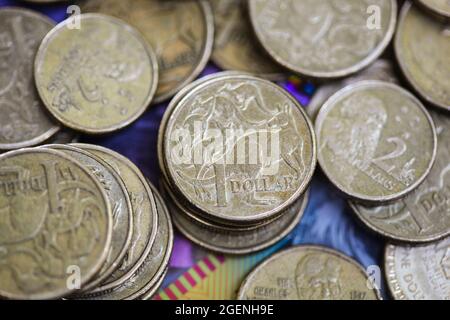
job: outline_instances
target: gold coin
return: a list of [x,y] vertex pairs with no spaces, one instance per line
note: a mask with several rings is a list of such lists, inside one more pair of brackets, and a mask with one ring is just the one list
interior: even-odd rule
[[266,260],[253,271],[249,275],[243,283],[238,294],[238,300],[263,300],[267,299],[274,300],[375,300],[380,299],[379,290],[372,286],[364,269],[356,262],[340,253],[326,248],[314,246],[298,246],[278,253]]
[[83,12],[98,12],[111,15],[124,20],[139,30],[155,50],[158,58],[160,71],[159,83],[154,103],[161,102],[169,98],[198,76],[205,66],[211,54],[213,44],[214,28],[213,17],[208,1],[178,0],[88,0],[80,3]]
[[[158,77],[158,68],[155,54],[142,36],[132,28],[118,19],[98,14],[83,14],[68,19],[56,26],[44,39],[37,53],[35,65],[35,81],[40,95],[46,107],[55,118],[69,128],[91,134],[101,134],[118,130],[132,123],[144,112],[151,101],[156,89]],[[78,20],[81,27],[75,26]]]
[[24,149],[7,153],[0,156],[0,248],[0,296],[12,299],[54,299],[64,297],[85,284],[99,271],[105,260],[110,248],[112,233],[112,215],[107,195],[97,179],[82,165],[61,152],[43,149]]

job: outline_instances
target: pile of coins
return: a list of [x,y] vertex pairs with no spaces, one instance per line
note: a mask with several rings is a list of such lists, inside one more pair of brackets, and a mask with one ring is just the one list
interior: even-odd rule
[[173,234],[171,220],[166,207],[159,194],[146,180],[140,171],[130,160],[106,148],[85,144],[66,145],[54,144],[40,147],[11,151],[0,156],[1,177],[0,192],[1,221],[0,225],[2,249],[0,257],[3,265],[0,275],[0,296],[9,299],[51,299],[64,298],[87,299],[148,299],[152,297],[164,279],[173,245]]
[[[312,125],[302,108],[286,91],[270,82],[247,74],[236,72],[224,72],[215,74],[192,83],[179,92],[171,102],[162,121],[158,142],[159,159],[164,178],[163,188],[171,206],[174,223],[182,233],[194,242],[211,250],[233,254],[245,254],[263,249],[275,243],[287,235],[298,223],[305,209],[308,199],[307,189],[316,165],[316,145]],[[281,147],[275,161],[263,153],[265,147],[272,156],[276,150],[270,150],[270,146]],[[256,154],[254,161],[248,158]]]

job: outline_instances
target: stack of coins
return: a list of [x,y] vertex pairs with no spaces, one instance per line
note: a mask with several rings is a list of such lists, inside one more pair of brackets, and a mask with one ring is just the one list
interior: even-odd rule
[[223,72],[199,80],[186,87],[172,100],[164,116],[160,129],[158,145],[159,159],[164,178],[163,185],[164,192],[171,205],[174,223],[183,234],[196,243],[211,250],[233,254],[245,254],[263,249],[283,238],[297,225],[305,209],[308,198],[307,188],[316,166],[316,150],[315,137],[311,123],[302,108],[295,99],[280,87],[268,81],[247,74],[236,72]]
[[171,221],[166,207],[158,193],[145,179],[139,169],[126,158],[106,148],[86,144],[68,145],[55,144],[9,152],[0,156],[0,179],[1,241],[2,245],[1,262],[7,265],[0,275],[0,296],[9,299],[52,299],[61,298],[90,299],[148,299],[156,292],[165,275],[172,250],[173,236]]

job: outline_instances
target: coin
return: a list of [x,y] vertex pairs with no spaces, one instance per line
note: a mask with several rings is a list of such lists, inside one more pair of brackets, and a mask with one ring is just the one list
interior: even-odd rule
[[225,70],[236,70],[250,73],[274,80],[282,78],[285,72],[282,67],[275,63],[260,45],[255,36],[250,22],[248,17],[246,0],[210,0],[213,10],[215,25],[215,35],[214,48],[212,56],[213,61],[221,68]]
[[448,24],[432,18],[426,15],[409,2],[405,2],[400,15],[400,19],[397,33],[395,41],[395,52],[401,68],[408,81],[424,100],[436,106],[450,111],[450,30]]
[[430,112],[435,124],[438,135],[438,145],[436,161],[428,176],[425,180],[414,192],[402,199],[390,205],[374,207],[369,207],[358,204],[350,204],[358,216],[369,228],[382,235],[395,240],[411,242],[428,242],[437,240],[450,235],[450,190],[448,186],[450,182],[450,156],[449,152],[450,130],[450,119],[442,114],[435,112]]
[[151,289],[139,298],[142,300],[149,300],[153,299],[153,297],[162,285],[168,272],[168,269],[166,269],[156,285]]
[[[112,231],[112,215],[107,196],[97,179],[79,163],[63,153],[45,149],[24,149],[0,155],[0,254],[0,296],[11,299],[56,299],[70,294],[75,288],[70,285],[72,280],[78,280],[82,287],[98,272],[106,258],[111,243]],[[80,278],[73,278],[78,274]]]
[[93,175],[98,179],[106,193],[111,207],[113,219],[113,231],[111,245],[105,262],[96,277],[82,288],[83,292],[94,288],[108,278],[120,265],[131,243],[133,227],[133,213],[128,192],[121,178],[114,170],[111,166],[100,158],[86,151],[71,146],[61,145],[45,145],[46,148],[63,152],[80,163],[92,172]]
[[250,274],[243,283],[238,294],[238,300],[262,300],[266,299],[275,300],[375,300],[380,299],[379,291],[371,285],[364,269],[355,261],[333,250],[315,246],[298,246],[278,253],[266,260],[254,270]]
[[155,200],[152,192],[148,184],[139,169],[129,160],[117,153],[103,147],[85,144],[73,144],[73,146],[89,152],[99,157],[112,166],[122,179],[129,194],[133,211],[133,235],[130,248],[128,250],[124,260],[116,271],[100,286],[88,293],[91,294],[102,292],[113,289],[122,284],[131,277],[141,266],[144,262],[154,243],[158,227],[158,220]]
[[396,27],[397,4],[396,0],[366,0],[362,1],[346,0],[341,1],[317,0],[250,0],[249,5],[251,20],[257,36],[263,46],[276,61],[292,71],[309,77],[325,79],[347,76],[365,68],[378,58],[383,52],[392,39]]
[[209,3],[205,1],[143,0],[89,0],[81,3],[83,12],[99,12],[115,16],[126,21],[138,29],[155,50],[159,61],[160,72],[159,85],[156,93],[155,102],[161,102],[169,98],[199,75],[204,68],[211,54],[213,44],[214,30],[213,17]]
[[33,79],[33,66],[32,62],[41,41],[50,30],[54,27],[54,23],[46,17],[36,12],[20,8],[1,8],[0,13],[0,27],[2,40],[0,44],[1,57],[0,62],[0,108],[1,112],[0,123],[0,150],[10,150],[37,145],[53,136],[59,130],[59,126],[48,116],[36,90]]
[[385,253],[385,268],[386,276],[390,291],[393,297],[398,300],[450,300],[450,238],[446,238],[441,241],[422,246],[405,246],[387,245]]
[[179,231],[193,242],[201,246],[210,250],[222,253],[237,255],[250,254],[267,248],[281,240],[289,234],[298,224],[304,213],[310,193],[306,192],[294,205],[281,215],[281,217],[270,223],[253,230],[244,231],[240,230],[226,230],[217,228],[212,225],[205,225],[189,218],[172,194],[170,198],[172,201],[169,205],[172,215],[174,223]]
[[316,148],[314,132],[307,116],[296,100],[280,87],[267,81],[247,75],[233,75],[211,79],[198,86],[184,96],[170,115],[165,131],[164,160],[169,178],[179,194],[193,206],[210,217],[233,223],[252,224],[269,219],[293,204],[306,189],[310,181],[316,165]]
[[323,104],[334,94],[345,87],[351,84],[365,80],[376,80],[394,83],[399,83],[395,75],[394,66],[390,60],[379,59],[366,69],[353,76],[339,80],[338,80],[319,86],[307,107],[307,112],[311,119],[315,120]]
[[91,295],[87,294],[84,298],[95,300],[129,300],[138,299],[149,291],[157,289],[167,268],[172,251],[173,243],[173,230],[169,214],[163,200],[154,187],[152,187],[157,205],[157,209],[159,225],[155,241],[143,264],[133,275],[133,276],[122,284],[113,289]]
[[445,18],[450,18],[450,2],[447,0],[417,0],[417,3],[423,6],[424,8],[429,10],[429,11],[438,15]]
[[332,183],[345,194],[354,200],[376,204],[384,203],[402,198],[415,189],[427,176],[435,160],[437,145],[436,131],[432,119],[419,100],[411,94],[397,85],[378,81],[364,81],[346,87],[335,94],[327,101],[320,111],[316,121],[316,132],[318,139],[319,151],[318,158],[322,169]]
[[63,129],[59,131],[55,134],[55,135],[45,142],[45,144],[65,144],[74,143],[78,142],[79,136],[78,134],[71,130],[67,129]]
[[[156,56],[141,35],[125,23],[115,18],[97,14],[83,14],[69,18],[54,28],[44,39],[37,53],[35,65],[35,81],[40,95],[45,105],[55,118],[69,128],[91,134],[107,133],[121,129],[134,121],[144,112],[151,101],[157,86],[158,70]],[[74,28],[78,20],[81,28]]]

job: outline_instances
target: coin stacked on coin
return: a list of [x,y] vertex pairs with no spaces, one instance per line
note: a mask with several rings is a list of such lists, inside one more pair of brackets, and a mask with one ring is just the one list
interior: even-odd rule
[[307,189],[316,165],[316,152],[315,137],[311,123],[302,108],[295,99],[280,87],[268,81],[246,74],[235,72],[223,72],[199,80],[186,87],[172,100],[164,116],[160,129],[158,145],[159,159],[164,178],[163,187],[165,195],[170,200],[174,222],[178,229],[194,242],[211,250],[233,254],[242,254],[261,250],[283,238],[297,225],[305,209],[308,198]]
[[164,278],[172,250],[173,236],[171,222],[167,209],[159,194],[144,177],[139,169],[128,159],[106,148],[86,144],[68,145],[55,144],[9,152],[0,157],[0,209],[3,213],[1,217],[1,248],[0,297],[14,299],[53,299],[67,297],[78,299],[148,299],[155,293]]

